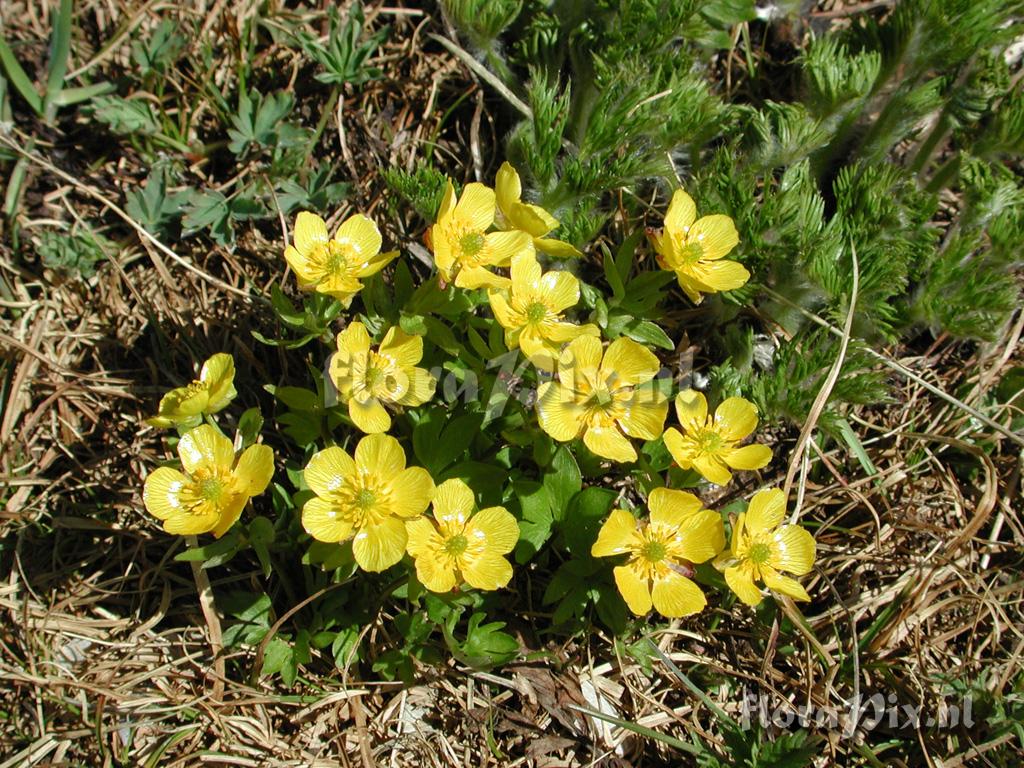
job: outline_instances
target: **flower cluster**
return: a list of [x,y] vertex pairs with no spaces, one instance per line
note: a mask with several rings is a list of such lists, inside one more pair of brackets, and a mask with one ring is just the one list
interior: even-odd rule
[[[677,424],[666,429],[672,381],[659,376],[661,361],[643,344],[622,334],[603,340],[608,324],[578,317],[582,286],[572,263],[550,261],[583,256],[575,247],[550,236],[560,222],[541,206],[523,201],[520,175],[506,162],[497,173],[495,188],[471,182],[458,194],[449,180],[427,237],[437,274],[427,291],[476,290],[477,304],[485,301],[508,351],[521,350],[538,383],[534,407],[537,426],[555,441],[584,447],[601,460],[625,464],[639,461],[638,442],[662,441],[677,466],[720,486],[729,483],[735,470],[759,470],[772,460],[768,446],[744,443],[759,423],[755,405],[737,396],[723,400],[711,416],[705,395],[689,388],[674,394]],[[520,522],[503,505],[477,509],[478,492],[459,477],[435,478],[423,467],[409,466],[401,441],[391,433],[396,416],[432,401],[438,378],[423,366],[424,341],[417,326],[351,318],[337,335],[325,375],[358,438],[351,452],[325,432],[326,447],[311,455],[301,474],[310,496],[301,509],[301,526],[316,541],[350,547],[354,563],[367,572],[380,572],[406,560],[424,588],[446,593],[466,585],[483,591],[506,587],[513,576],[509,556],[520,539]],[[590,551],[593,557],[617,558],[613,578],[631,612],[641,616],[653,609],[667,617],[688,616],[706,607],[699,566],[709,564],[723,571],[726,583],[745,604],[756,605],[763,597],[758,585],[798,600],[810,598],[794,577],[809,573],[815,558],[814,540],[804,528],[783,522],[785,503],[781,490],[760,490],[733,524],[728,550],[724,519],[689,491],[655,487],[647,497],[648,518],[642,519],[624,507],[611,511]],[[211,418],[235,397],[232,357],[219,353],[205,363],[197,381],[166,394],[151,425],[179,427],[178,451],[184,472],[164,466],[146,478],[144,503],[169,532],[221,536],[239,517],[249,498],[264,492],[274,471],[270,448],[252,444],[237,456],[233,443],[219,432]],[[383,240],[377,225],[361,213],[350,217],[331,236],[324,219],[303,211],[296,220],[294,241],[283,254],[303,289],[334,298],[344,309],[398,253],[381,251]],[[739,288],[750,276],[739,263],[723,259],[739,242],[733,220],[721,214],[697,218],[695,202],[681,189],[674,194],[661,231],[650,236],[659,266],[674,273],[684,293],[697,304],[709,293]]]

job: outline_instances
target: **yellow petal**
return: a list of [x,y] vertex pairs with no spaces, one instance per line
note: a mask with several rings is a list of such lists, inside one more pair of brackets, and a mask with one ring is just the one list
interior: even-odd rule
[[716,214],[703,217],[693,223],[687,235],[687,241],[692,242],[697,242],[701,245],[703,250],[702,259],[716,260],[721,258],[730,252],[738,243],[738,233],[732,219],[728,215]]
[[357,472],[355,463],[348,453],[336,446],[332,446],[316,453],[310,459],[303,471],[304,480],[311,490],[319,496],[326,498],[330,498],[332,494],[354,478]]
[[205,409],[207,413],[215,413],[223,409],[237,395],[233,382],[235,374],[235,368],[233,357],[226,353],[218,353],[209,358],[203,365],[200,377],[200,381],[207,385],[209,401]]
[[[718,289],[708,286],[697,280],[685,271],[679,270],[675,270],[677,280],[680,286],[689,299],[696,305],[702,304],[703,298],[702,291],[711,292],[717,291]],[[733,263],[735,262],[712,262],[714,264]]]
[[748,561],[739,565],[726,568],[724,572],[725,580],[732,591],[739,597],[741,601],[750,606],[758,606],[763,598],[761,591],[754,583],[753,572],[753,564]]
[[152,472],[146,479],[144,486],[143,499],[146,510],[155,517],[161,520],[167,520],[173,516],[187,514],[181,499],[181,492],[190,482],[187,477],[177,470],[167,467],[160,467]]
[[652,598],[655,609],[665,617],[674,618],[690,615],[700,612],[706,606],[707,602],[704,594],[698,586],[690,579],[674,571],[670,571],[663,576],[655,577],[652,590]]
[[803,575],[809,572],[813,566],[816,554],[816,545],[814,539],[808,531],[797,525],[784,525],[773,534],[773,550],[769,565],[777,569],[797,575]]
[[612,342],[606,351],[600,370],[605,377],[612,377],[615,386],[634,385],[651,380],[660,369],[660,362],[654,354],[633,340],[623,337]]
[[749,503],[745,518],[746,529],[754,535],[775,529],[780,525],[785,514],[786,500],[782,490],[773,488],[759,491],[752,498]]
[[348,413],[353,423],[358,429],[367,434],[376,434],[388,432],[391,425],[391,418],[387,411],[376,397],[370,397],[360,402],[358,398],[354,397],[348,400]]
[[664,223],[666,231],[678,236],[684,233],[685,229],[693,224],[696,218],[696,205],[691,196],[683,190],[679,189],[675,191],[666,214]]
[[457,584],[455,569],[452,563],[445,558],[435,557],[428,555],[424,555],[416,558],[416,572],[418,580],[429,590],[436,593],[446,593],[451,591]]
[[312,213],[303,211],[298,214],[294,231],[294,247],[302,256],[307,257],[317,248],[325,246],[329,240],[329,234],[326,224],[323,219]]
[[546,272],[540,279],[541,296],[549,309],[556,314],[562,312],[578,303],[580,295],[579,282],[575,276],[564,270]]
[[637,520],[630,512],[616,508],[602,526],[595,542],[592,546],[591,553],[592,557],[607,557],[629,552],[639,546],[639,538],[637,534]]
[[582,335],[586,335],[596,337],[600,337],[600,330],[597,325],[590,324],[582,325],[566,322],[558,322],[545,327],[545,331],[548,339],[555,342],[563,342],[570,341]]
[[368,259],[363,260],[355,272],[357,277],[362,278],[372,276],[380,271],[399,255],[399,250],[393,250],[384,253],[380,253]]
[[771,590],[788,596],[794,599],[802,601],[810,601],[811,598],[802,585],[794,579],[784,576],[780,574],[770,567],[762,566],[761,573],[766,587]]
[[466,538],[472,543],[483,541],[487,552],[503,555],[513,550],[519,539],[520,531],[516,518],[502,506],[486,508],[480,511],[470,519],[465,531]]
[[179,440],[177,448],[179,456],[186,472],[191,475],[201,468],[211,468],[215,467],[230,468],[234,461],[234,451],[232,441],[218,432],[216,428],[208,424],[204,424],[189,431]]
[[361,265],[366,264],[380,253],[382,242],[381,234],[376,224],[367,217],[361,214],[355,214],[343,222],[337,230],[334,239],[341,244],[349,247]]
[[509,279],[494,273],[483,267],[466,267],[459,270],[453,283],[458,287],[472,290],[482,288],[500,290],[506,290],[510,284]]
[[438,556],[438,548],[441,544],[437,529],[432,521],[425,516],[420,516],[406,520],[407,540],[406,550],[412,557]]
[[440,223],[434,225],[430,231],[430,244],[436,266],[445,280],[450,281],[452,269],[455,265],[455,254],[454,243],[449,239],[451,232]]
[[472,587],[483,590],[495,590],[505,587],[512,578],[513,570],[510,563],[503,556],[490,552],[484,553],[463,566],[462,573],[467,583]]
[[423,357],[423,340],[421,336],[407,334],[398,327],[391,327],[385,336],[379,348],[379,354],[391,358],[399,368],[404,369],[413,368]]
[[493,224],[495,213],[495,192],[481,183],[474,182],[466,185],[455,207],[453,215],[464,227],[472,231],[483,232]]
[[[700,262],[692,266],[690,274],[692,281],[691,285],[698,290],[702,290],[706,292],[717,292],[734,290],[746,284],[750,277],[749,271],[739,263],[731,260]],[[687,286],[680,280],[682,287],[687,291]],[[699,304],[699,299],[694,301]]]
[[511,205],[510,219],[516,229],[527,233],[533,238],[542,237],[559,226],[558,220],[540,206],[518,202]]
[[677,529],[678,540],[672,543],[670,550],[675,557],[695,563],[704,563],[719,555],[725,547],[724,526],[720,515],[716,512],[708,510],[700,510],[683,518]]
[[619,591],[627,605],[634,614],[640,616],[646,615],[650,611],[652,604],[648,581],[640,576],[633,567],[626,565],[614,568],[614,578]]
[[691,463],[693,468],[697,470],[704,478],[711,482],[721,486],[727,485],[733,476],[719,456],[707,455],[695,455],[692,459]]
[[530,252],[516,254],[512,260],[510,270],[512,295],[518,296],[520,300],[524,300],[535,293],[535,289],[541,279],[542,271],[534,253]]
[[580,336],[569,343],[563,351],[558,363],[559,379],[569,389],[577,389],[575,378],[576,372],[591,372],[596,373],[601,364],[602,352],[601,339],[590,336]]
[[405,523],[400,518],[388,517],[377,524],[363,527],[356,532],[353,541],[353,555],[358,565],[364,570],[370,572],[380,572],[399,562],[406,551],[407,535]]
[[753,444],[733,450],[724,456],[725,462],[734,469],[741,470],[752,470],[759,469],[765,466],[771,461],[772,455],[771,449],[764,445],[758,444]]
[[538,369],[549,372],[553,372],[555,368],[560,345],[540,336],[534,327],[527,326],[521,333],[514,335],[523,353]]
[[339,510],[333,503],[318,497],[314,497],[305,503],[302,510],[302,524],[305,531],[318,541],[329,543],[345,541],[352,535],[352,525],[350,519],[339,514]]
[[509,219],[513,204],[519,202],[521,197],[521,183],[519,175],[507,161],[502,164],[497,173],[495,183],[496,202],[506,219]]
[[617,462],[627,463],[636,461],[637,455],[635,450],[627,438],[616,428],[616,427],[588,426],[583,435],[583,443],[595,454]]
[[746,538],[744,531],[746,513],[740,513],[733,527],[730,550],[733,558],[739,558],[739,551]]
[[219,513],[214,525],[210,530],[214,537],[219,539],[236,523],[248,501],[248,497],[244,494],[235,496],[230,500],[224,508],[218,510]]
[[288,246],[285,251],[285,259],[289,266],[295,274],[298,280],[300,287],[308,288],[317,280],[319,276],[313,272],[307,257],[303,255],[293,246]]
[[405,372],[408,378],[406,392],[395,402],[404,406],[415,406],[420,405],[428,401],[434,396],[437,380],[430,372],[425,369],[419,367],[409,369]]
[[325,277],[314,286],[316,292],[325,294],[336,298],[347,308],[356,294],[363,288],[362,284],[347,274],[334,273]]
[[380,434],[371,434],[361,439],[355,450],[354,457],[356,466],[361,470],[373,473],[386,478],[391,478],[401,472],[405,468],[406,462],[405,454],[400,444],[394,437]]
[[472,512],[475,505],[475,497],[469,486],[461,479],[454,478],[445,481],[436,487],[432,502],[433,515],[439,522],[452,523],[456,524],[460,531]]
[[662,488],[655,488],[650,493],[648,499],[648,508],[650,512],[650,520],[652,525],[669,529],[676,529],[683,525],[687,520],[702,509],[703,505],[700,499],[693,494],[685,491]]
[[674,462],[684,469],[689,469],[692,465],[695,448],[693,441],[687,438],[674,428],[669,428],[664,433],[663,438],[666,447],[672,457]]
[[176,514],[164,521],[163,528],[166,532],[177,535],[197,535],[213,531],[220,520],[220,512],[212,505],[203,505],[199,508],[204,512],[194,512],[180,515]]
[[584,412],[575,402],[571,392],[555,382],[544,382],[538,389],[537,411],[539,423],[543,430],[553,438],[561,442],[567,442],[576,438],[582,429]]
[[678,420],[684,431],[693,432],[704,427],[707,421],[708,410],[707,401],[703,394],[693,389],[680,391],[677,395],[675,401],[675,406]]
[[728,440],[739,441],[743,439],[753,432],[757,425],[757,410],[753,403],[739,397],[730,397],[721,403],[716,410],[714,417],[714,424],[718,432]]
[[450,215],[454,211],[456,199],[454,187],[451,181],[446,178],[445,189],[439,208],[437,218],[439,220]]
[[400,517],[413,517],[422,513],[426,510],[432,499],[435,491],[435,487],[432,479],[427,471],[420,467],[411,467],[399,472],[384,474],[390,480],[389,484],[391,491],[389,506],[391,513]]
[[495,318],[503,328],[510,329],[517,329],[521,327],[525,324],[525,319],[523,315],[511,307],[504,294],[499,291],[492,290],[488,292],[488,299]]
[[580,251],[570,244],[556,239],[534,237],[534,243],[535,249],[554,257],[559,258],[581,258],[583,255]]
[[249,497],[258,495],[263,493],[271,481],[274,471],[274,459],[273,452],[269,446],[263,445],[252,445],[242,453],[234,470],[234,474],[239,486],[244,489],[244,494]]
[[632,397],[625,405],[625,410],[618,420],[623,429],[629,436],[645,440],[653,440],[658,438],[662,433],[668,410],[668,402],[664,395],[657,389],[649,387],[641,387],[634,392]]
[[188,387],[179,387],[168,392],[162,397],[158,407],[158,415],[148,420],[151,425],[165,428],[176,425],[182,425],[195,424],[201,421],[200,416],[209,403],[209,393],[205,390],[194,391]]
[[337,336],[336,340],[338,351],[350,356],[362,353],[369,351],[371,344],[371,339],[363,323],[357,321],[353,321],[343,330]]
[[506,267],[510,265],[513,257],[520,254],[527,255],[535,253],[532,240],[527,233],[519,231],[507,231],[503,232],[494,232],[486,235],[482,263],[492,266]]

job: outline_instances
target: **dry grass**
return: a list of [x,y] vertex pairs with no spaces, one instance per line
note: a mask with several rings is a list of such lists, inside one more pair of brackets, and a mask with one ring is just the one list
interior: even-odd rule
[[[454,662],[423,670],[420,684],[409,688],[336,670],[332,660],[316,657],[293,691],[268,681],[244,681],[254,652],[229,651],[220,682],[191,569],[173,560],[183,543],[162,533],[141,507],[141,478],[164,455],[159,434],[143,424],[162,390],[188,376],[192,360],[223,349],[235,355],[242,376],[265,382],[288,379],[286,356],[255,349],[248,332],[271,322],[259,294],[281,276],[280,235],[270,224],[243,231],[237,249],[208,248],[196,239],[158,245],[134,231],[111,206],[148,171],[131,151],[108,154],[84,138],[85,122],[66,120],[51,132],[19,114],[12,137],[35,136],[29,183],[18,214],[22,245],[17,252],[4,232],[0,271],[12,294],[0,302],[1,497],[0,768],[27,765],[437,766],[474,765],[676,765],[680,753],[578,711],[596,709],[682,739],[718,740],[709,708],[663,660],[646,669],[602,636],[540,640],[523,626],[522,645],[542,656],[489,673],[473,672]],[[870,463],[853,460],[845,447],[809,453],[812,479],[799,483],[805,521],[816,522],[821,562],[808,587],[818,599],[800,632],[735,609],[676,623],[654,638],[661,652],[731,715],[738,716],[739,698],[725,681],[739,681],[792,702],[831,706],[859,692],[896,692],[900,703],[936,702],[945,677],[977,682],[993,696],[1021,690],[1024,644],[1020,451],[1009,441],[914,383],[894,378],[896,403],[850,415]],[[429,147],[435,163],[461,177],[489,174],[495,162],[502,112],[458,59],[425,36],[445,30],[427,11],[378,6],[395,30],[377,62],[388,74],[344,103],[329,151],[354,186],[337,219],[358,208],[394,225],[391,240],[416,240],[418,224],[389,211],[380,169],[413,166]],[[905,366],[971,405],[982,405],[1006,369],[1021,364],[1021,316],[995,345],[969,346],[939,339],[927,350],[888,350]],[[162,5],[115,0],[81,4],[76,13],[87,34],[77,42],[72,67],[113,75],[130,64],[130,41],[154,24]],[[98,220],[118,249],[92,279],[63,281],[40,265],[26,242],[54,221],[69,225]],[[1011,736],[974,744],[968,730],[901,732],[912,765],[985,765],[986,755],[1020,749]],[[176,10],[204,19],[203,36],[217,51],[228,48],[240,22],[258,11],[258,3],[219,1]],[[42,57],[49,28],[45,4],[12,1],[4,4],[5,33]],[[856,740],[825,733],[819,764],[847,764],[864,755]],[[214,587],[257,585],[262,576],[235,568],[226,577],[212,570]],[[386,645],[390,626],[386,609],[367,630],[370,644]],[[223,182],[223,172],[199,162],[190,170],[199,181]],[[789,455],[797,435],[778,434],[776,455]],[[299,66],[282,51],[268,63],[281,72]],[[1020,409],[1020,399],[992,416],[1005,425]],[[760,483],[782,482],[786,468],[775,465]]]

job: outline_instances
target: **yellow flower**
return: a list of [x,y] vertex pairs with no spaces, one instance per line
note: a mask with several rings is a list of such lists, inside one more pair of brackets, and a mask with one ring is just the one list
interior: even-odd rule
[[426,470],[419,467],[406,468],[405,452],[395,438],[380,433],[363,437],[356,447],[354,458],[339,447],[330,447],[314,454],[303,472],[306,483],[315,494],[303,507],[302,522],[306,531],[319,541],[333,543],[353,539],[353,554],[358,565],[366,571],[382,571],[398,562],[404,554],[408,538],[404,520],[422,514],[434,495],[434,484]]
[[293,245],[286,247],[285,258],[297,277],[300,287],[330,295],[340,300],[346,308],[363,286],[359,279],[371,276],[379,271],[397,255],[397,250],[381,254],[382,237],[375,223],[361,214],[353,215],[341,224],[333,238],[329,237],[326,223],[317,215],[307,212],[300,212],[296,220]]
[[725,215],[717,214],[696,218],[696,204],[684,190],[677,190],[674,194],[664,221],[664,232],[650,236],[662,268],[675,272],[682,289],[695,304],[702,301],[702,294],[736,289],[745,284],[751,275],[739,262],[722,259],[738,244],[738,234],[731,218]]
[[714,564],[723,570],[726,582],[745,604],[756,606],[762,601],[762,595],[754,581],[762,581],[767,588],[799,600],[811,600],[806,591],[795,579],[782,575],[780,570],[800,577],[810,571],[815,561],[816,545],[810,533],[800,526],[791,524],[781,525],[785,514],[785,497],[780,489],[767,489],[754,494],[745,513],[740,514],[733,531],[730,551],[719,557]]
[[600,336],[600,331],[596,325],[578,325],[562,320],[562,313],[579,301],[580,289],[578,280],[570,273],[563,271],[550,271],[544,274],[533,253],[516,255],[511,264],[511,283],[508,293],[493,290],[489,292],[489,301],[495,317],[505,330],[505,341],[509,349],[521,348],[525,355],[539,367],[551,371],[563,344],[581,335]]
[[516,171],[508,162],[504,162],[498,172],[495,185],[498,208],[501,214],[500,228],[507,230],[516,230],[526,232],[531,236],[535,249],[560,258],[583,256],[580,252],[570,244],[544,236],[559,226],[558,220],[542,207],[522,202],[521,198],[522,190],[520,177]]
[[581,436],[586,446],[594,453],[617,462],[635,462],[637,455],[627,436],[651,441],[661,435],[668,408],[668,400],[652,380],[661,366],[656,356],[632,340],[621,338],[611,343],[602,357],[601,339],[590,336],[580,336],[568,344],[558,362],[558,382],[546,382],[539,387],[537,407],[540,426],[556,440],[566,442]]
[[519,539],[519,528],[516,520],[504,507],[490,507],[473,514],[475,503],[473,492],[463,480],[449,479],[437,487],[433,502],[433,519],[421,516],[407,522],[408,539],[407,550],[415,559],[417,577],[423,585],[433,592],[449,592],[463,581],[478,589],[495,590],[507,585],[512,575],[512,566],[503,555],[512,551]]
[[487,267],[507,267],[515,254],[533,251],[533,243],[528,233],[516,231],[486,233],[494,222],[496,211],[494,191],[481,183],[469,183],[464,189],[461,197],[457,201],[452,183],[447,182],[437,221],[431,229],[430,239],[436,265],[443,281],[465,288],[499,288],[507,285],[508,280],[491,272]]
[[692,494],[682,491],[657,488],[651,492],[648,502],[650,513],[650,522],[643,526],[631,513],[620,509],[614,510],[602,527],[591,552],[594,558],[628,554],[626,564],[614,568],[614,577],[619,590],[632,612],[637,615],[645,615],[653,607],[664,616],[671,618],[685,616],[701,611],[706,606],[706,599],[700,588],[689,577],[693,572],[692,565],[706,562],[720,553],[725,544],[723,524],[718,513],[703,508],[700,500]]
[[270,481],[274,471],[272,450],[266,445],[251,445],[236,459],[232,441],[220,434],[213,426],[206,424],[186,432],[178,442],[177,448],[185,473],[165,466],[157,469],[145,480],[143,498],[146,509],[163,522],[164,530],[170,533],[192,535],[211,531],[218,539],[237,521],[249,498],[263,493]]
[[759,469],[768,464],[772,456],[771,449],[758,443],[737,448],[737,444],[753,432],[757,425],[757,410],[753,404],[741,397],[731,397],[722,402],[716,410],[713,418],[709,418],[707,402],[703,394],[694,390],[685,390],[678,394],[675,401],[676,411],[683,433],[673,427],[665,431],[664,441],[675,462],[684,469],[694,468],[706,479],[718,485],[726,485],[732,477],[730,469],[743,470]]
[[235,371],[232,355],[225,353],[219,353],[212,356],[203,364],[199,378],[186,386],[171,390],[161,399],[157,416],[147,419],[147,423],[153,426],[164,428],[174,426],[191,427],[199,424],[204,414],[212,414],[224,409],[237,394],[233,382]]
[[434,394],[436,380],[426,369],[415,367],[424,354],[422,337],[408,335],[395,326],[389,329],[377,351],[372,351],[370,336],[361,322],[353,322],[337,336],[338,351],[332,358],[329,369],[330,378],[338,389],[339,398],[348,404],[349,415],[356,427],[366,433],[382,433],[390,429],[391,419],[382,403],[404,406],[417,406],[429,400]]

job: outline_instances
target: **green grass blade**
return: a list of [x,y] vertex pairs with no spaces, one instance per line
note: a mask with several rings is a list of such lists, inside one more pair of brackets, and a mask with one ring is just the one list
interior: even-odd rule
[[659,741],[671,747],[696,755],[705,755],[704,751],[692,744],[630,721],[587,708],[574,705],[568,705],[569,708],[592,717],[602,720],[626,729],[639,735]]
[[0,38],[0,61],[11,83],[38,116],[43,116],[42,100],[28,76],[15,57],[5,39]]
[[72,0],[61,0],[60,8],[55,18],[49,52],[49,68],[45,98],[43,104],[46,121],[52,121],[55,116],[58,105],[56,101],[62,90],[67,69],[70,52],[73,7]]
[[86,86],[64,89],[60,91],[54,99],[53,103],[57,106],[67,106],[87,101],[97,96],[103,95],[115,91],[116,87],[113,83],[105,82],[101,82]]

